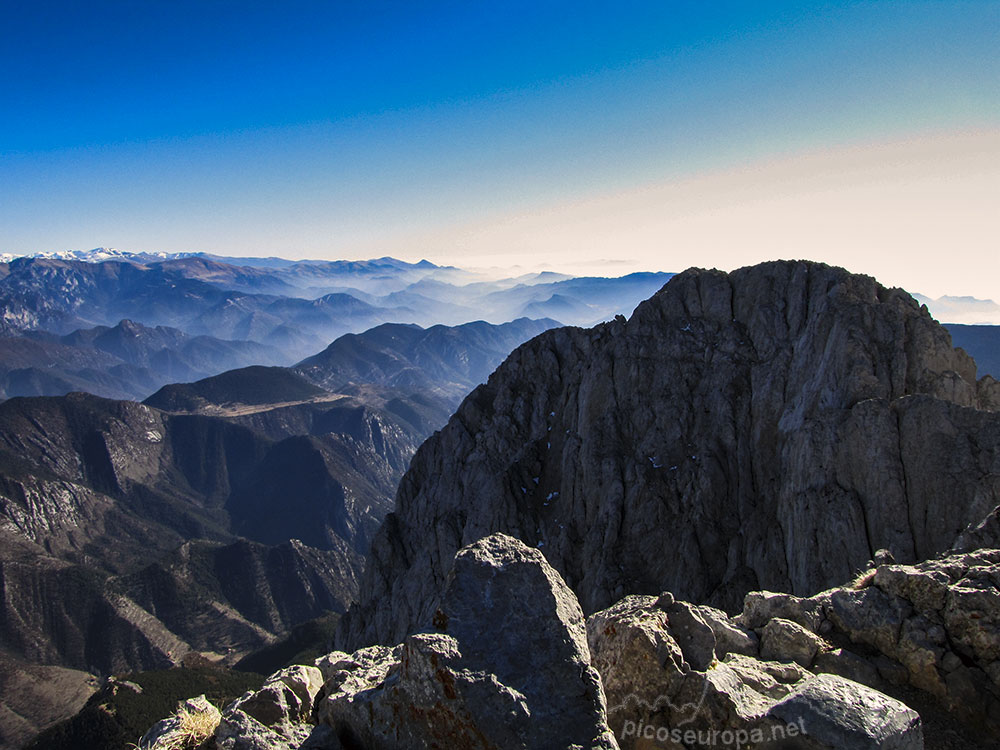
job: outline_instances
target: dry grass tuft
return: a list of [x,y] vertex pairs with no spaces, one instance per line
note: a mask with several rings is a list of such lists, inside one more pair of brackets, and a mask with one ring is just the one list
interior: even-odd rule
[[850,588],[857,589],[861,589],[866,588],[872,585],[876,572],[875,567],[861,572],[853,579],[849,585]]
[[214,734],[219,724],[219,714],[212,712],[189,711],[186,707],[182,707],[178,714],[180,723],[178,740],[182,743],[180,747],[186,749],[195,748],[202,744]]
[[130,746],[136,750],[195,750],[203,746],[209,738],[213,736],[220,722],[220,715],[213,711],[201,711],[193,710],[181,702],[174,716],[177,722],[176,726],[167,733],[158,738],[155,743],[146,747],[135,745]]

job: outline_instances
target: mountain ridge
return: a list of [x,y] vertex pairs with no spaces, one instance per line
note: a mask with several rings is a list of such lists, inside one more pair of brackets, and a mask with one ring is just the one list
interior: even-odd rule
[[149,327],[124,318],[115,325],[80,329],[61,336],[43,331],[36,331],[0,336],[0,397],[62,395],[73,390],[90,392],[103,397],[141,399],[166,383],[203,377],[222,371],[251,364],[278,365],[286,359],[277,348],[250,341],[228,341],[205,335],[193,336],[178,329],[163,326]]
[[[629,318],[586,330],[566,328],[549,331],[515,350],[487,382],[468,396],[446,427],[422,445],[401,483],[395,506],[375,538],[359,601],[341,622],[341,644],[396,643],[415,624],[429,619],[451,555],[484,534],[503,531],[541,549],[578,595],[586,613],[628,593],[675,592],[688,599],[735,609],[744,592],[756,588],[810,593],[849,577],[883,546],[902,560],[921,559],[950,547],[959,533],[1000,504],[1000,488],[990,481],[990,456],[1000,457],[1000,384],[988,376],[976,382],[974,361],[951,345],[949,334],[903,291],[886,289],[873,280],[813,262],[775,262],[732,272],[690,270],[674,278]],[[970,499],[962,508],[950,508],[953,493]],[[948,437],[950,432],[971,436],[968,445]]]
[[[239,265],[244,259],[224,259],[192,254],[164,257],[110,255],[99,262],[88,262],[68,253],[58,257],[19,257],[0,263],[0,333],[14,336],[42,330],[61,337],[79,329],[118,325],[123,318],[150,328],[171,327],[189,335],[248,341],[278,350],[284,366],[316,353],[344,333],[358,333],[385,322],[458,325],[481,319],[497,325],[515,319],[557,294],[562,301],[559,319],[568,324],[588,323],[631,311],[636,303],[656,290],[670,274],[633,274],[619,278],[571,278],[545,273],[493,280],[462,269],[423,262],[413,264],[386,258],[364,261],[308,261]],[[75,385],[73,378],[48,378],[47,394]],[[96,360],[97,369],[107,370],[106,364]],[[45,376],[37,372],[33,376],[43,384]]]

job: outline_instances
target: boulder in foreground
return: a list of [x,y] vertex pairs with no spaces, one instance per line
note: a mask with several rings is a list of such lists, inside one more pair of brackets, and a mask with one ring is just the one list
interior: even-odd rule
[[591,666],[583,615],[576,598],[541,553],[508,536],[496,533],[458,552],[445,595],[434,617],[434,632],[412,634],[396,649],[364,649],[353,657],[327,666],[331,673],[317,714],[321,722],[331,725],[347,746],[367,749],[432,747],[451,748],[589,748],[607,750],[618,747],[605,721],[604,697],[599,676]]

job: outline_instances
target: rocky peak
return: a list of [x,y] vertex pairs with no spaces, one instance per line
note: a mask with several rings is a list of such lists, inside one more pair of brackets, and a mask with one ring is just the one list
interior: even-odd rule
[[628,594],[672,590],[683,599],[737,610],[745,592],[759,588],[808,593],[848,579],[883,547],[905,564],[950,548],[959,534],[1000,504],[996,475],[1000,452],[1000,386],[989,377],[977,382],[974,361],[952,345],[948,333],[904,291],[884,288],[871,278],[811,262],[775,262],[731,272],[692,270],[679,275],[624,319],[587,329],[550,330],[517,349],[485,384],[471,393],[444,429],[421,446],[401,484],[395,513],[386,520],[374,543],[360,602],[345,619],[341,638],[346,645],[399,642],[415,624],[426,621],[457,549],[495,531],[507,532],[538,548],[577,594],[585,612],[593,612]]

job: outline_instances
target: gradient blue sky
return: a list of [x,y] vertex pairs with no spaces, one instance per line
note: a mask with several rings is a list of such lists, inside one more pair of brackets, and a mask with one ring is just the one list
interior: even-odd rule
[[[0,2],[0,253],[96,247],[326,258],[383,255],[475,265],[542,264],[573,270],[608,267],[678,270],[691,265],[730,267],[771,257],[817,257],[926,293],[969,293],[1000,298],[996,208],[1000,194],[1000,3],[996,2],[497,2]],[[942,264],[966,266],[964,273],[941,274]]]

